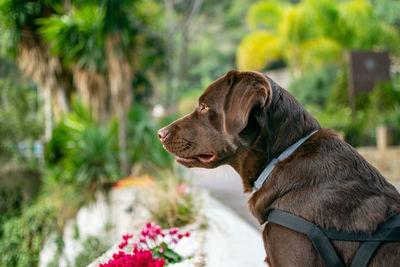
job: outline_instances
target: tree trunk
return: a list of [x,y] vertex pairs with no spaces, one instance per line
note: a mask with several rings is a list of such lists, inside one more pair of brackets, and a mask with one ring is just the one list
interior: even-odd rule
[[50,90],[53,105],[54,119],[58,122],[61,118],[63,113],[69,111],[69,105],[65,87],[63,83],[59,82],[58,77],[64,73],[61,64],[57,58],[49,55],[49,52],[47,47],[41,45],[38,41],[31,37],[26,37],[21,43],[21,48],[17,60],[19,66],[26,76],[30,77],[38,86],[42,90]]
[[130,171],[130,164],[127,151],[127,118],[126,114],[131,105],[132,99],[132,90],[131,86],[132,78],[132,72],[131,67],[124,54],[122,49],[121,38],[119,34],[114,34],[108,36],[107,43],[108,75],[110,87],[112,110],[114,114],[116,114],[119,122],[118,127],[120,162],[121,171],[123,175],[128,175]]
[[177,25],[173,25],[172,21],[174,20],[174,15],[173,4],[172,0],[164,0],[164,5],[166,12],[165,21],[166,19],[166,24],[169,28],[167,34],[165,38],[166,46],[166,59],[168,67],[166,71],[166,88],[165,103],[168,110],[172,105],[172,97],[174,94],[173,82],[175,77],[173,59],[175,50],[174,49],[173,42],[172,38],[175,33],[177,29]]
[[108,89],[108,85],[106,81],[105,75],[95,72],[91,71],[75,66],[73,69],[74,86],[75,85],[81,97],[83,104],[90,109],[91,114],[95,121],[105,121],[108,117],[108,109],[107,102],[109,94]]
[[184,82],[187,76],[188,61],[187,57],[188,53],[188,45],[189,41],[188,28],[184,27],[183,27],[181,35],[180,51],[179,64],[179,68],[178,79],[180,83]]
[[52,112],[51,93],[51,89],[49,88],[43,88],[41,91],[40,89],[41,93],[42,99],[44,103],[44,108],[45,126],[44,141],[47,142],[51,139],[52,135],[52,130],[53,126],[52,119]]
[[[190,42],[190,33],[192,30],[192,25],[199,13],[203,4],[203,0],[193,0],[184,2],[189,6],[182,14],[182,17],[179,22],[174,25],[170,22],[174,20],[174,0],[164,0],[164,4],[166,11],[166,17],[167,25],[169,25],[169,30],[166,37],[167,57],[168,64],[166,85],[167,89],[167,109],[170,110],[176,106],[177,98],[178,98],[177,93],[176,86],[171,83],[177,79],[178,83],[181,85],[186,79],[188,71],[188,61],[187,56],[188,46]],[[179,48],[179,60],[177,68],[177,74],[174,70],[173,60],[175,47],[171,41],[173,36],[179,30],[181,34],[181,42]]]

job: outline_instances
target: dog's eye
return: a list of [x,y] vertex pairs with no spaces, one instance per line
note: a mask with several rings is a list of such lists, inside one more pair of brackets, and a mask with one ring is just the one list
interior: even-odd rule
[[200,107],[200,112],[207,112],[209,109],[209,107],[203,104],[201,104]]

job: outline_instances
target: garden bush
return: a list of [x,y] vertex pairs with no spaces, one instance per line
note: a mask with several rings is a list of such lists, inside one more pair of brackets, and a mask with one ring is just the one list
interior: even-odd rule
[[174,158],[164,149],[158,139],[157,131],[177,118],[173,115],[164,117],[157,121],[151,114],[150,109],[144,105],[138,104],[138,103],[134,105],[129,113],[128,134],[129,152],[133,165],[147,172],[154,172],[160,169],[171,167]]
[[134,239],[132,234],[126,234],[122,236],[123,241],[119,245],[119,249],[124,249],[131,241],[129,240],[133,239],[133,249],[132,254],[121,251],[114,253],[113,258],[106,263],[98,265],[101,267],[150,267],[161,267],[165,265],[177,263],[183,261],[185,258],[177,253],[174,248],[182,239],[190,236],[190,232],[183,232],[178,228],[172,228],[164,231],[159,225],[149,222],[145,226],[141,231],[141,237]]
[[57,224],[58,216],[50,201],[47,203],[34,204],[25,210],[20,217],[14,217],[6,221],[2,226],[2,235],[0,239],[0,266],[13,266],[17,267],[21,266],[37,266],[39,262],[39,255],[45,241],[52,233],[57,232]]
[[[23,142],[33,143],[35,140],[39,140],[43,132],[43,123],[41,117],[41,113],[38,107],[39,103],[36,87],[31,83],[26,82],[22,83],[18,83],[14,80],[10,78],[2,78],[0,74],[0,160],[0,164],[4,165],[4,162],[16,162],[21,165],[30,165],[30,167],[37,167],[37,161],[32,157],[28,158],[19,150],[19,145]],[[3,63],[0,58],[0,68]]]
[[151,220],[165,228],[180,227],[194,222],[198,213],[199,203],[196,204],[193,193],[187,182],[183,181],[177,174],[170,171],[166,171],[159,174],[159,178],[154,187],[144,193],[147,195],[146,200],[144,204],[149,211],[151,216]]
[[109,245],[105,242],[99,238],[94,236],[88,236],[82,245],[82,252],[75,258],[74,262],[74,266],[86,266],[88,265],[105,252],[106,252],[109,247]]
[[347,75],[341,73],[337,81],[333,86],[325,107],[314,105],[306,105],[307,109],[317,118],[323,127],[329,127],[344,133],[346,141],[355,146],[372,146],[376,145],[376,128],[382,124],[388,127],[392,136],[392,144],[400,144],[400,90],[399,86],[400,78],[400,74],[394,75],[392,82],[381,82],[377,83],[373,91],[368,93],[361,93],[356,95],[356,111],[353,115],[348,103],[347,84]]
[[116,180],[119,176],[118,148],[117,139],[117,128],[115,123],[103,124],[95,123],[88,111],[79,103],[75,103],[74,112],[66,115],[53,131],[53,136],[46,148],[46,156],[49,170],[56,183],[60,182],[64,183],[75,184],[93,192],[97,189],[101,189],[108,183]]
[[39,254],[43,247],[45,241],[52,235],[56,235],[57,252],[53,263],[57,266],[59,256],[63,248],[62,233],[67,221],[75,217],[79,209],[93,199],[97,191],[106,191],[112,181],[116,180],[119,176],[118,151],[115,123],[105,124],[98,124],[93,121],[89,112],[83,106],[76,102],[74,106],[74,112],[66,115],[53,131],[53,136],[46,148],[46,155],[47,163],[43,172],[42,185],[38,194],[30,204],[22,207],[19,201],[13,200],[15,205],[21,211],[6,218],[1,215],[0,234],[0,266],[37,266],[39,261]]
[[325,106],[329,96],[330,91],[337,79],[337,67],[330,65],[324,66],[312,72],[307,72],[298,78],[295,78],[290,84],[288,90],[302,103],[308,105],[316,105],[321,107]]
[[338,69],[326,67],[312,73],[305,74],[298,79],[293,80],[289,89],[306,108],[310,113],[316,117],[322,126],[332,128],[344,134],[345,140],[354,146],[372,146],[376,145],[376,128],[381,125],[388,126],[392,139],[392,144],[400,144],[400,122],[399,118],[400,102],[400,74],[394,74],[391,82],[378,82],[372,92],[355,94],[355,104],[356,112],[353,114],[350,108],[348,89],[347,67],[343,65]]

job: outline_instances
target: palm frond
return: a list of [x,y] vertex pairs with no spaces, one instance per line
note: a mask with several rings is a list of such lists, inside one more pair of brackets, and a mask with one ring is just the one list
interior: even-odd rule
[[95,70],[104,70],[106,65],[105,60],[104,37],[101,33],[104,14],[97,6],[86,5],[79,8],[73,8],[69,14],[60,15],[56,15],[46,18],[37,19],[38,24],[41,25],[39,32],[44,35],[45,40],[51,43],[51,51],[64,58],[67,64],[75,63],[80,67]]
[[262,70],[270,63],[277,60],[281,57],[281,50],[278,38],[276,34],[266,31],[257,31],[248,35],[240,44],[237,51],[237,65],[239,69],[248,70]]

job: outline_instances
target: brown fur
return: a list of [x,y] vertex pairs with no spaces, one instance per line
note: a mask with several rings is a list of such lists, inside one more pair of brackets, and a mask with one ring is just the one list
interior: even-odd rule
[[[272,209],[278,209],[290,212],[322,227],[348,231],[363,232],[369,234],[375,231],[379,225],[400,212],[400,194],[384,177],[349,145],[343,141],[330,129],[321,129],[320,125],[301,105],[292,95],[265,76],[256,72],[231,71],[210,85],[199,99],[199,105],[192,113],[160,130],[159,135],[164,147],[171,153],[178,156],[178,162],[188,167],[199,167],[212,168],[225,164],[231,165],[241,176],[245,192],[250,192],[257,177],[272,158],[276,157],[297,140],[314,130],[320,129],[285,160],[277,164],[266,183],[249,198],[249,206],[251,211],[261,224],[265,223],[268,212]],[[266,259],[271,266],[325,266],[308,237],[278,225],[267,223],[263,232],[263,239],[267,255]],[[400,261],[400,243],[385,243],[379,249],[369,266],[398,266]],[[356,242],[333,241],[340,258],[349,266],[360,244]],[[210,161],[200,159],[203,154],[216,156]]]

